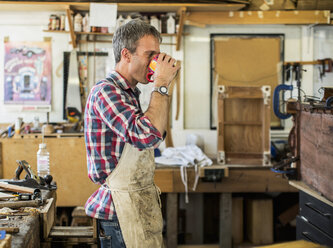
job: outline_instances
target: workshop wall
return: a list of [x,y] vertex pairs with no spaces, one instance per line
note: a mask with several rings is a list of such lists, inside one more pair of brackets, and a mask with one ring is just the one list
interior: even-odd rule
[[[204,151],[209,155],[216,155],[216,130],[209,130],[210,110],[210,33],[265,34],[285,34],[285,52],[284,57],[286,61],[313,60],[313,51],[316,51],[316,58],[327,57],[333,57],[332,50],[323,50],[323,47],[328,47],[333,41],[333,29],[321,27],[290,25],[208,25],[204,28],[185,26],[184,32],[187,34],[183,37],[181,51],[176,51],[174,45],[162,45],[161,50],[170,54],[182,62],[181,79],[181,96],[179,120],[172,122],[173,139],[175,147],[184,145],[188,134],[196,134],[203,145]],[[52,37],[52,108],[50,115],[50,122],[64,122],[62,113],[63,95],[63,73],[62,68],[63,52],[71,50],[69,34],[45,33],[50,15],[57,13],[51,12],[6,12],[0,11],[0,69],[4,66],[4,37],[8,37],[12,41],[43,41],[44,37]],[[46,122],[46,114],[42,112],[22,112],[17,108],[3,104],[4,100],[4,84],[3,69],[0,70],[0,123],[14,123],[17,117],[23,117],[24,121],[29,122],[33,120],[34,116],[38,116],[41,122]],[[318,89],[318,77],[313,71],[313,66],[308,66],[302,82],[304,91],[308,94],[312,94]],[[271,135],[286,137],[288,129],[291,125],[289,120],[286,124],[286,130],[280,131],[273,131]],[[97,43],[96,48],[110,48],[111,44]],[[176,112],[175,96],[173,97],[172,118],[174,119]],[[176,38],[164,37],[165,42],[174,43]],[[327,78],[332,75],[327,74]]]
[[[314,58],[315,60],[319,59],[332,58],[333,56],[333,30],[331,27],[327,26],[319,26],[315,28],[314,35]],[[315,96],[320,96],[320,88],[330,86],[328,87],[333,87],[333,73],[325,73],[324,77],[320,78],[320,66],[316,66],[314,70],[313,92]]]

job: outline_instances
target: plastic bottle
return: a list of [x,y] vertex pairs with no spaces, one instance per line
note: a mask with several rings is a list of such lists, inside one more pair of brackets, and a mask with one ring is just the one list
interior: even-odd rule
[[116,22],[116,29],[120,27],[122,24],[123,26],[124,20],[124,19],[122,15],[119,15],[119,16]]
[[172,15],[173,14],[169,13],[169,17],[167,21],[167,33],[170,34],[174,34],[175,32],[175,20]]
[[150,24],[156,28],[157,30],[157,31],[161,32],[161,23],[159,19],[154,15],[152,17],[151,15]]
[[82,20],[83,32],[90,32],[89,18],[89,14],[87,13],[86,13]]
[[77,13],[74,18],[74,31],[77,32],[81,32],[82,30],[82,17],[80,13]]
[[38,176],[43,177],[50,174],[49,163],[49,153],[46,148],[46,144],[45,143],[41,143],[40,145],[39,143],[39,149],[37,153],[37,170]]

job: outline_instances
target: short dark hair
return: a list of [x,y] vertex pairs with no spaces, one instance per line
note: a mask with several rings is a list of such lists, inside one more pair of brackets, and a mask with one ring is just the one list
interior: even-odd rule
[[161,44],[162,39],[160,34],[155,27],[139,19],[135,19],[123,25],[118,28],[115,33],[112,40],[113,44],[113,49],[116,65],[120,61],[121,57],[121,52],[123,48],[127,49],[132,53],[136,52],[137,45],[137,41],[146,35],[151,35],[155,37]]

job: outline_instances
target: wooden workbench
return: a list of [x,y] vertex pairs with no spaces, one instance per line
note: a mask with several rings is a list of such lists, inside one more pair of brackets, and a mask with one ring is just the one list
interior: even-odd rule
[[[195,192],[189,187],[189,193],[221,193],[220,196],[220,231],[219,235],[220,239],[220,247],[227,248],[232,246],[231,233],[232,217],[231,209],[232,207],[232,193],[254,193],[277,192],[297,192],[298,190],[288,184],[288,180],[284,179],[280,175],[270,171],[270,168],[264,167],[245,167],[239,166],[237,167],[228,167],[228,177],[222,178],[221,182],[204,182],[200,179]],[[170,168],[162,167],[158,167],[155,172],[155,182],[160,187],[161,191],[167,193],[166,215],[167,225],[167,243],[168,247],[176,247],[177,243],[177,219],[178,193],[182,193],[185,192],[180,173],[180,169],[175,167]],[[193,185],[195,174],[193,168],[189,168],[187,172],[188,176],[188,186]],[[215,165],[213,166],[217,169],[225,167]]]
[[[11,233],[11,247],[16,248],[36,248],[40,247],[40,243],[43,237],[47,237],[50,231],[54,221],[55,217],[55,207],[56,195],[55,191],[50,191],[42,190],[42,198],[44,199],[45,203],[41,206],[37,208],[30,208],[26,212],[22,212],[24,208],[19,208],[22,210],[17,212],[5,214],[3,210],[1,216],[7,218],[0,218],[0,228],[17,228],[18,232]],[[1,246],[4,244],[0,243],[0,247],[8,247],[6,246]]]
[[[83,206],[88,198],[98,187],[87,178],[86,155],[83,135],[80,136],[68,136],[60,138],[52,136],[45,138],[47,149],[50,153],[50,169],[51,173],[58,185],[57,196],[57,206]],[[228,171],[229,176],[216,183],[199,181],[196,191],[194,193],[221,193],[221,210],[223,221],[223,226],[220,226],[220,241],[223,247],[231,247],[231,215],[227,215],[231,207],[231,193],[240,192],[295,192],[298,190],[289,185],[287,180],[272,172],[266,167],[230,167]],[[158,166],[155,175],[155,181],[157,185],[163,193],[167,193],[167,237],[169,247],[176,247],[177,241],[177,194],[185,192],[183,183],[181,179],[179,167],[162,167]],[[2,178],[12,178],[17,167],[16,160],[25,160],[29,162],[35,172],[36,170],[36,155],[38,148],[38,144],[42,142],[40,136],[29,136],[0,140],[0,153],[2,173]],[[193,185],[194,177],[194,168],[188,168],[188,181],[189,185]],[[191,186],[188,191],[192,194]]]

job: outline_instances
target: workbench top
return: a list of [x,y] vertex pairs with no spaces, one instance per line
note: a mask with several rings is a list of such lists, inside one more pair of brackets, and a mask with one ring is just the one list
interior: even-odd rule
[[11,248],[25,248],[29,247],[33,248],[40,247],[41,227],[43,230],[43,218],[41,217],[43,210],[47,204],[47,200],[53,198],[55,199],[55,191],[50,191],[42,190],[42,196],[45,202],[41,207],[37,208],[21,208],[16,212],[11,213],[9,210],[7,215],[2,207],[2,211],[0,215],[0,228],[18,228],[18,232],[10,233],[8,234],[12,235],[11,240]]

